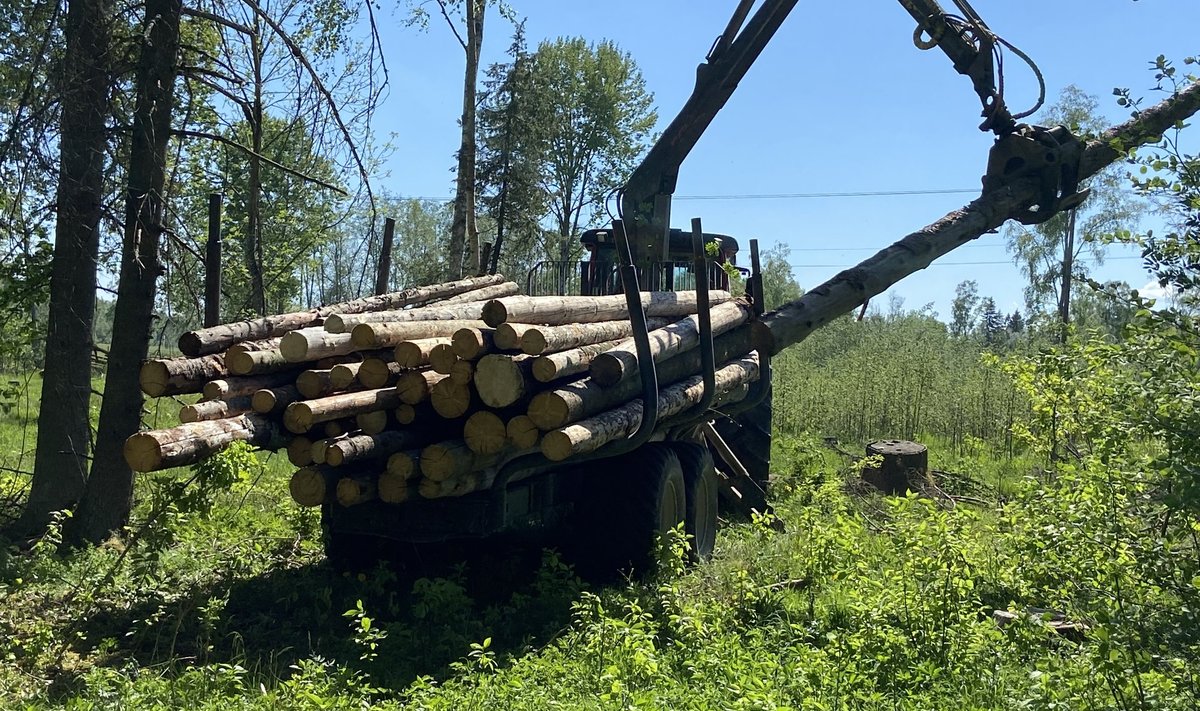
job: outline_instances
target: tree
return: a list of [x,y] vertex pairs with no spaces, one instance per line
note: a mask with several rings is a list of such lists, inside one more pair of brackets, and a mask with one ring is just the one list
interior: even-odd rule
[[92,334],[96,291],[100,225],[103,212],[111,80],[111,28],[113,8],[109,0],[70,0],[64,29],[66,44],[62,65],[62,105],[59,143],[61,156],[57,201],[56,236],[50,283],[50,305],[34,476],[30,497],[15,530],[27,534],[42,531],[54,511],[72,507],[84,493],[91,438],[90,418]]
[[998,311],[994,299],[990,297],[985,297],[980,300],[978,324],[985,344],[990,345],[996,345],[1001,342],[1006,329],[1004,316]]
[[976,308],[979,301],[977,281],[973,280],[966,280],[958,284],[955,291],[955,296],[951,308],[952,320],[950,326],[950,330],[953,335],[961,337],[971,333],[974,328]]
[[[502,147],[504,138],[496,133],[508,126],[510,151],[518,147],[538,178],[538,189],[546,200],[549,232],[541,234],[541,251],[565,261],[576,257],[581,249],[570,239],[600,215],[606,197],[624,182],[641,153],[646,149],[657,116],[652,107],[652,98],[634,61],[609,41],[591,45],[580,38],[543,41],[528,61],[528,76],[509,86],[512,93],[504,101],[517,101],[516,111],[529,118],[506,124],[488,124],[484,144]],[[494,191],[499,184],[490,182],[487,187]]]
[[794,277],[789,258],[791,249],[784,243],[780,242],[760,255],[763,281],[764,310],[771,310],[785,303],[800,298],[804,291]]
[[[1092,194],[1081,207],[1057,214],[1045,222],[1031,227],[1018,226],[1007,229],[1008,245],[1027,279],[1026,302],[1029,312],[1036,312],[1052,305],[1056,315],[1059,342],[1065,342],[1069,328],[1073,279],[1076,273],[1087,273],[1079,265],[1079,259],[1085,252],[1098,262],[1103,260],[1105,239],[1121,233],[1128,233],[1137,222],[1142,208],[1134,196],[1121,185],[1122,177],[1118,169],[1110,167],[1080,185],[1080,189],[1089,188]],[[1098,100],[1074,86],[1067,86],[1062,92],[1058,102],[1047,110],[1041,121],[1047,125],[1062,124],[1077,134],[1096,134],[1104,127],[1104,120],[1098,113]]]

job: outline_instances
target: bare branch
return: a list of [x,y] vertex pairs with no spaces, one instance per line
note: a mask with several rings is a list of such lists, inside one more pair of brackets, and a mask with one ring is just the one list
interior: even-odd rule
[[[461,35],[449,14],[444,0],[435,0],[442,14],[454,35],[464,50],[467,51],[467,43]],[[473,0],[463,0],[470,3]]]
[[280,170],[297,177],[348,197],[349,193],[341,188],[289,167],[260,154],[255,153],[251,148],[226,137],[205,132],[180,129],[172,130],[173,135],[212,140],[238,149],[248,155],[255,157]]
[[195,8],[184,6],[182,9],[182,15],[205,19],[249,36],[255,34],[253,29],[224,17]]

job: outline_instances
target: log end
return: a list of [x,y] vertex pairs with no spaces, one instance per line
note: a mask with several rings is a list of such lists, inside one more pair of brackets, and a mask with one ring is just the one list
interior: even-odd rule
[[411,372],[403,375],[398,379],[396,389],[401,402],[410,405],[417,405],[429,398],[430,386],[423,372]]
[[457,360],[452,366],[448,375],[448,379],[457,385],[463,386],[467,386],[473,381],[475,370],[475,363],[468,360]]
[[336,443],[325,445],[324,452],[324,463],[334,467],[341,467],[345,462],[345,453]]
[[491,300],[484,304],[481,311],[481,318],[490,327],[495,328],[506,322],[508,318],[506,305],[501,300]]
[[320,370],[305,370],[298,375],[295,384],[297,389],[301,396],[307,399],[315,399],[320,397],[324,394],[325,372]]
[[509,356],[495,354],[486,356],[479,360],[475,369],[474,383],[481,401],[489,407],[500,408],[506,407],[520,400],[525,393],[525,384],[523,375],[517,363]]
[[460,461],[465,447],[462,442],[443,442],[433,444],[422,449],[420,457],[420,472],[428,480],[440,482],[451,478],[460,467]]
[[452,349],[458,358],[469,361],[479,358],[486,347],[486,338],[482,330],[475,328],[464,328],[458,330],[452,335],[451,342]]
[[341,314],[333,314],[326,317],[323,324],[325,331],[331,333],[340,334],[345,332],[345,324]]
[[449,375],[458,357],[455,353],[451,344],[447,343],[440,343],[429,350],[429,364],[434,371],[441,374]]
[[200,334],[195,331],[190,331],[182,334],[178,340],[178,345],[180,352],[189,357],[197,357],[203,354],[203,349],[204,343]]
[[553,430],[545,434],[542,438],[540,445],[541,451],[546,458],[552,461],[562,461],[570,457],[573,452],[573,444],[570,437],[566,433],[561,430]]
[[507,433],[505,423],[495,413],[487,411],[480,411],[471,415],[464,424],[463,438],[470,450],[478,454],[495,454],[504,449],[507,443]]
[[520,347],[523,352],[530,355],[540,355],[544,353],[548,346],[547,339],[540,329],[533,328],[526,331],[520,338]]
[[414,458],[414,454],[409,452],[396,452],[389,456],[386,465],[386,471],[390,474],[399,477],[401,481],[406,481],[415,477],[418,473],[417,466],[417,460],[419,453]]
[[312,445],[312,440],[303,436],[292,437],[287,446],[287,456],[290,463],[299,467],[305,467],[312,463],[311,451]]
[[540,431],[528,415],[519,415],[509,420],[506,426],[506,436],[515,448],[520,450],[531,449],[537,445],[540,435]]
[[599,354],[592,360],[589,369],[589,375],[597,384],[606,387],[612,387],[631,375],[637,370],[637,360],[635,356],[624,351],[612,351]]
[[430,401],[435,412],[444,419],[456,419],[465,415],[470,408],[472,399],[469,386],[455,384],[449,377],[433,385],[430,396]]
[[295,434],[303,434],[309,431],[313,425],[313,414],[310,406],[304,402],[296,402],[288,406],[284,412],[284,425],[287,430]]
[[344,477],[338,481],[335,492],[336,497],[339,504],[346,507],[354,506],[375,499],[376,489],[375,484],[367,477]]
[[178,415],[179,422],[184,424],[197,422],[202,419],[200,412],[195,405],[187,405],[182,407],[181,408]]
[[251,397],[251,407],[256,413],[263,414],[269,414],[274,410],[278,401],[277,393],[271,389],[261,389],[254,392]]
[[394,415],[397,422],[402,425],[410,425],[416,420],[417,412],[414,406],[407,404],[400,404],[394,411]]
[[361,414],[355,416],[355,422],[358,428],[366,434],[372,435],[381,433],[387,428],[388,420],[388,414],[386,410],[380,410]]
[[388,382],[391,378],[391,373],[387,362],[378,358],[368,358],[361,363],[356,376],[365,389],[379,389],[387,386]]
[[410,499],[415,492],[408,482],[408,477],[394,473],[389,470],[381,474],[377,483],[378,498],[385,503],[402,503]]
[[351,332],[351,340],[354,345],[361,348],[373,348],[378,347],[378,342],[375,332],[374,325],[369,323],[362,323],[355,326]]
[[514,328],[511,324],[504,323],[496,327],[493,333],[493,342],[496,348],[500,350],[516,350],[520,349],[520,337]]
[[226,366],[230,373],[237,375],[250,375],[254,367],[254,359],[250,351],[238,350],[235,350],[226,352],[225,361]]
[[[331,388],[336,391],[346,389],[355,381],[357,372],[355,368],[351,367],[347,364],[338,364],[331,368],[329,374],[329,380]],[[304,395],[307,397],[316,397],[314,396]],[[297,388],[300,384],[297,380]]]
[[126,440],[123,447],[123,453],[127,464],[136,472],[149,472],[158,470],[162,462],[162,449],[160,443],[151,433],[142,432],[133,435]]
[[543,383],[548,383],[553,381],[557,374],[558,370],[552,360],[543,356],[538,356],[533,362],[531,368],[531,372],[536,381]]
[[143,393],[150,397],[160,397],[166,394],[170,377],[168,367],[163,362],[155,360],[148,360],[142,363],[139,373],[139,383]]
[[301,506],[308,507],[320,506],[325,500],[327,492],[327,485],[324,475],[314,467],[304,467],[296,471],[292,476],[289,482],[289,492],[294,501]]
[[411,369],[420,368],[423,364],[423,359],[420,344],[410,341],[406,341],[397,345],[394,350],[394,360],[401,368]]
[[206,382],[202,389],[202,395],[205,400],[216,400],[225,398],[231,390],[230,382],[226,379],[219,379]]
[[544,392],[534,396],[526,413],[539,429],[545,431],[564,426],[569,422],[570,410],[565,401],[553,392]]
[[304,333],[297,331],[286,333],[282,338],[279,347],[280,352],[286,361],[295,363],[306,362],[309,348],[307,337]]

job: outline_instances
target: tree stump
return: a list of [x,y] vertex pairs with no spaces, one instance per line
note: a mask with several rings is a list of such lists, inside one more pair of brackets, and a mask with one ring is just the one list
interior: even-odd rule
[[864,468],[862,475],[863,479],[884,493],[892,495],[903,495],[910,490],[919,490],[929,482],[928,453],[926,446],[915,442],[899,440],[881,440],[867,444],[866,453],[867,457],[883,457],[878,467]]

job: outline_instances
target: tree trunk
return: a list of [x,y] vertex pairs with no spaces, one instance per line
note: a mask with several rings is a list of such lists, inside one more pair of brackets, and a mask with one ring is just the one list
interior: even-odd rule
[[263,257],[261,215],[261,161],[263,138],[263,83],[262,68],[263,52],[260,31],[261,19],[256,14],[251,39],[252,78],[254,98],[251,107],[251,118],[250,123],[252,150],[249,160],[248,180],[247,229],[245,248],[245,262],[251,283],[250,306],[254,313],[261,317],[267,313],[263,268]]
[[90,477],[76,519],[79,538],[98,543],[122,528],[132,507],[133,473],[120,455],[125,440],[139,430],[142,398],[138,383],[138,365],[146,357],[150,340],[157,278],[160,272],[159,243],[164,227],[162,194],[165,178],[166,150],[170,138],[175,78],[177,73],[181,0],[147,0],[143,42],[135,83],[137,96],[128,173],[128,186],[121,270],[103,400],[99,419],[96,451]]
[[[457,159],[456,191],[451,229],[450,254],[450,266],[453,276],[459,277],[466,273],[479,274],[478,236],[475,223],[476,108],[476,89],[480,52],[483,36],[486,0],[465,0],[466,38],[463,47],[466,59],[464,76],[461,127],[461,141]],[[464,251],[468,252],[464,261]]]
[[891,440],[871,442],[866,448],[867,457],[880,457],[879,466],[863,469],[862,478],[884,493],[895,495],[901,495],[910,490],[918,490],[929,483],[928,452],[925,446],[911,441]]
[[1076,222],[1077,210],[1072,209],[1068,213],[1063,244],[1062,269],[1062,280],[1058,306],[1059,326],[1059,340],[1060,344],[1066,344],[1068,338],[1070,322],[1070,300],[1072,285],[1074,256],[1075,255]]
[[69,0],[64,31],[66,46],[62,64],[62,97],[59,145],[61,158],[57,195],[57,213],[42,387],[32,485],[26,507],[13,532],[28,535],[43,532],[53,512],[73,507],[85,491],[90,430],[91,363],[100,221],[103,209],[105,168],[108,142],[107,122],[112,113],[109,101],[112,3],[108,0]]

